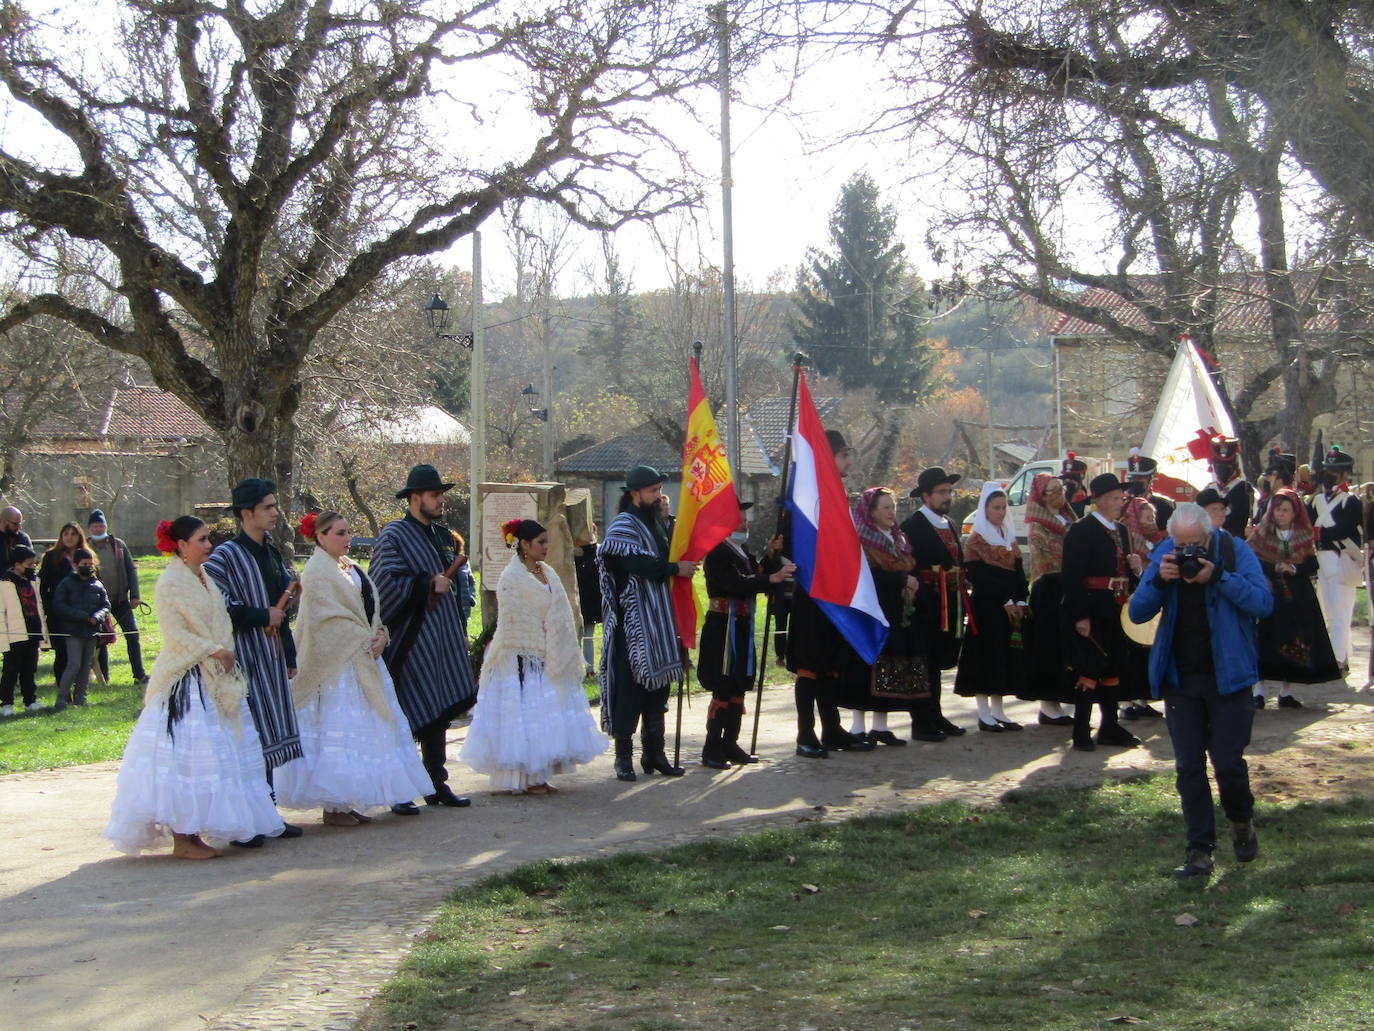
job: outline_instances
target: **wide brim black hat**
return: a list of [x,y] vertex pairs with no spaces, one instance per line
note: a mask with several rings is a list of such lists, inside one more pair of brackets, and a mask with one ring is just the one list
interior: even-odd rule
[[1213,488],[1204,488],[1195,496],[1195,502],[1204,508],[1211,504],[1226,504],[1220,493],[1220,492]]
[[909,492],[909,496],[915,498],[930,492],[939,486],[947,484],[953,485],[963,478],[960,474],[948,473],[941,467],[936,466],[924,470],[919,474],[916,486]]
[[236,512],[245,509],[253,509],[268,496],[276,494],[277,488],[275,482],[269,479],[256,477],[245,479],[233,487],[231,494],[231,507]]
[[406,485],[394,495],[398,499],[406,499],[412,493],[419,491],[428,491],[437,490],[446,492],[452,489],[454,484],[450,482],[444,482],[434,465],[422,464],[415,466],[410,470]]
[[1102,473],[1092,478],[1089,485],[1089,491],[1092,498],[1099,498],[1114,490],[1125,490],[1121,481],[1114,473]]

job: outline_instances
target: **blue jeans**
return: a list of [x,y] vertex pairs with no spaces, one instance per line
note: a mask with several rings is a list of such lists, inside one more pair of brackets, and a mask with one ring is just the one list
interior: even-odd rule
[[1252,817],[1254,804],[1244,752],[1250,741],[1254,710],[1249,690],[1220,695],[1213,676],[1181,676],[1182,684],[1164,687],[1165,715],[1175,755],[1176,783],[1186,827],[1189,848],[1211,852],[1216,846],[1215,812],[1205,763],[1210,756],[1223,810],[1230,822],[1247,821]]

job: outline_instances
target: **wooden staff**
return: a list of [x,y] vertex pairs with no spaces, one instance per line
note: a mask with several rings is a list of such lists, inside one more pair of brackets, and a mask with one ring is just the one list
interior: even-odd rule
[[[770,540],[778,536],[782,530],[791,464],[792,440],[798,400],[799,382],[803,366],[809,362],[804,354],[797,352],[793,357],[793,369],[794,373],[786,432],[780,491],[774,533]],[[749,754],[756,753],[763,690],[766,673],[769,643],[774,616],[775,590],[770,590],[768,594],[762,650],[755,671],[756,678],[754,716]]]
[[[458,554],[453,563],[444,571],[445,578],[452,581],[458,572],[469,560],[469,556],[465,554]],[[427,604],[427,611],[433,611],[438,604],[441,597],[431,584],[431,589]]]
[[[299,581],[293,580],[286,589],[273,607],[282,610],[285,619],[285,611],[293,596],[299,589]],[[282,649],[280,641],[280,635],[278,629],[269,625],[265,629],[268,636],[272,638],[276,655],[282,655]]]

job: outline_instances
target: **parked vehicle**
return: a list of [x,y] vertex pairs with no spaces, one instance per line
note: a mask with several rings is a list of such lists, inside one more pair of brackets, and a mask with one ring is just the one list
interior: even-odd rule
[[[1025,514],[1029,493],[1035,477],[1043,473],[1057,475],[1062,467],[1062,458],[1044,458],[1033,460],[1023,465],[1005,484],[1009,512],[1017,531],[1018,542],[1025,547],[1028,542]],[[1087,480],[1105,469],[1106,461],[1086,456],[1078,456],[1087,464],[1089,470]],[[963,522],[961,533],[965,537],[972,530],[973,514],[969,514]]]

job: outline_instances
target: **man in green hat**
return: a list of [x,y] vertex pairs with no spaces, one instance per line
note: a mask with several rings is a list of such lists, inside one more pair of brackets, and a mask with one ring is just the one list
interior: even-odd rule
[[[469,660],[466,637],[453,580],[467,558],[457,553],[454,535],[441,521],[445,494],[454,484],[443,480],[434,465],[413,466],[404,487],[395,496],[407,504],[408,514],[384,527],[373,550],[368,574],[377,587],[379,611],[391,637],[383,656],[435,790],[424,797],[427,804],[460,807],[470,806],[470,799],[456,795],[447,785],[446,736],[452,718],[470,708],[476,699],[476,687]],[[398,801],[392,810],[412,816],[418,810],[410,801]]]
[[632,758],[634,731],[641,724],[641,765],[645,773],[657,771],[667,776],[680,776],[686,771],[668,762],[665,750],[665,716],[672,684],[684,673],[683,650],[675,627],[668,583],[672,576],[693,576],[699,562],[668,562],[669,541],[659,515],[663,477],[651,467],[640,465],[628,470],[619,513],[609,526],[597,553],[603,612],[603,651],[600,675],[602,694],[602,727],[615,741],[615,770],[618,780],[635,781]]

